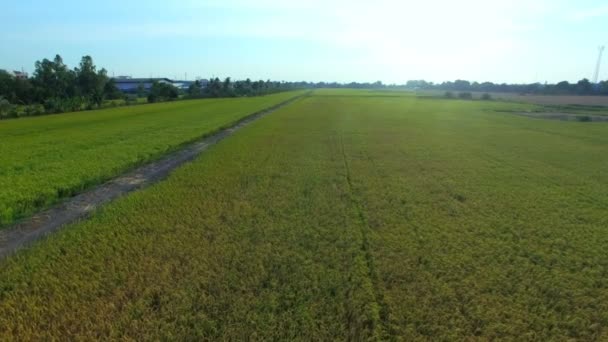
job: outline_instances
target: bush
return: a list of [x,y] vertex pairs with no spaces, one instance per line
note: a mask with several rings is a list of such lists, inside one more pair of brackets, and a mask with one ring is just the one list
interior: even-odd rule
[[593,119],[589,116],[585,116],[587,115],[583,116],[577,116],[577,121],[582,122],[591,122],[592,120]]
[[5,118],[10,116],[12,111],[13,111],[13,107],[9,101],[2,97],[0,97],[0,119]]
[[452,92],[448,91],[444,93],[444,97],[450,99],[452,99],[454,97]]
[[31,105],[25,106],[24,110],[24,114],[27,116],[34,116],[44,114],[44,108],[42,105],[36,104]]
[[468,92],[460,92],[458,95],[459,98],[461,99],[465,99],[469,100],[472,99],[472,93]]
[[62,104],[60,99],[54,98],[49,98],[44,101],[43,106],[47,114],[58,113],[64,112],[64,108]]
[[177,88],[170,84],[164,83],[154,82],[151,87],[150,92],[148,96],[148,102],[153,103],[159,101],[165,101],[177,99],[179,95],[179,92]]
[[484,93],[483,95],[482,93],[481,99],[484,100],[492,100],[492,98],[490,94],[488,93]]
[[125,103],[125,105],[130,105],[137,104],[138,102],[138,95],[128,94],[129,95],[125,95],[124,99]]

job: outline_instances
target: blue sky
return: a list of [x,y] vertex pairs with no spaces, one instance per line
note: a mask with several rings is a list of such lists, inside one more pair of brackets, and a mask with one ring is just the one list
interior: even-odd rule
[[[33,70],[35,60],[60,54],[69,66],[74,67],[82,55],[91,54],[98,66],[103,66],[112,74],[180,78],[208,77],[212,76],[256,79],[324,81],[382,81],[388,83],[402,83],[409,79],[426,79],[435,82],[460,78],[469,80],[520,83],[568,80],[573,81],[586,77],[592,78],[599,44],[608,44],[608,5],[607,1],[523,0],[498,1],[488,0],[443,1],[439,0],[400,0],[349,1],[313,0],[305,1],[247,0],[171,1],[147,0],[66,1],[4,0],[0,17],[0,68]],[[608,55],[600,77],[608,80]]]

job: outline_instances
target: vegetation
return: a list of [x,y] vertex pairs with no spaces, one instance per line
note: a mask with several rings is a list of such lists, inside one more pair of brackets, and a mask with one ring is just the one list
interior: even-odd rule
[[410,80],[403,86],[396,86],[408,89],[453,91],[470,92],[507,92],[526,94],[561,95],[608,95],[608,80],[602,81],[597,84],[593,84],[587,79],[583,79],[572,85],[567,81],[563,81],[556,84],[543,84],[539,83],[527,84],[497,84],[490,82],[471,82],[464,80],[460,80],[437,83],[429,82],[422,80]]
[[70,70],[58,54],[53,60],[44,59],[36,62],[34,76],[30,79],[15,78],[4,70],[0,70],[0,96],[5,97],[11,104],[27,105],[42,104],[46,113],[55,113],[100,107],[104,99],[114,97],[118,91],[108,77],[105,69],[98,70],[90,56],[84,56],[76,69]]
[[[65,65],[61,56],[57,55],[53,60],[45,59],[35,62],[35,71],[32,78],[18,78],[4,70],[0,70],[0,119],[84,110],[104,108],[108,101],[116,105],[118,103],[126,105],[134,104],[140,102],[133,99],[134,94],[124,94],[117,88],[114,80],[108,77],[105,69],[98,70],[90,56],[83,56],[78,67],[72,70]],[[194,82],[188,89],[186,97],[192,99],[249,96],[261,96],[279,92],[306,88],[295,83],[249,80],[233,82],[228,77],[222,82],[216,77],[204,85],[199,81]],[[180,90],[171,84],[158,82],[154,82],[150,90],[146,90],[143,84],[138,85],[135,95],[140,98],[146,98],[149,103],[176,100],[180,95]]]
[[170,84],[165,83],[161,83],[156,80],[152,85],[149,93],[147,99],[149,103],[153,103],[161,101],[165,101],[177,99],[179,95],[178,89],[174,86]]
[[473,98],[471,93],[469,92],[460,92],[458,95],[459,98],[462,99],[471,100]]
[[63,197],[68,196],[114,176],[137,165],[155,158],[185,143],[201,137],[238,120],[249,114],[271,106],[294,96],[294,93],[283,93],[265,97],[217,100],[201,100],[108,109],[87,113],[69,113],[58,116],[48,116],[0,122],[0,153],[2,160],[0,171],[0,225],[6,225],[19,218],[45,207]]
[[421,99],[392,92],[370,92],[323,90],[252,124],[157,185],[128,196],[100,210],[91,220],[75,224],[0,263],[0,335],[2,339],[273,340],[498,340],[608,340],[608,267],[607,208],[608,174],[604,157],[608,151],[608,125],[540,120],[495,113],[522,105],[493,102]]
[[[45,59],[35,62],[35,70],[32,78],[17,78],[8,72],[0,69],[0,98],[3,98],[0,110],[0,119],[27,116],[102,108],[106,100],[124,99],[124,104],[135,104],[130,96],[121,92],[116,86],[114,81],[108,77],[105,69],[98,70],[90,56],[83,56],[78,67],[71,70],[57,54],[53,60]],[[228,77],[222,81],[218,78],[211,78],[208,82],[194,81],[182,95],[189,99],[252,96],[257,96],[299,89],[332,88],[367,89],[385,90],[390,89],[438,90],[446,91],[446,96],[459,91],[459,95],[474,92],[508,92],[528,94],[575,95],[608,95],[608,80],[593,84],[588,79],[583,79],[574,84],[564,81],[554,84],[495,84],[491,82],[470,82],[462,79],[451,82],[435,83],[422,80],[411,80],[402,85],[395,84],[387,85],[379,81],[373,83],[303,82],[250,81],[250,79],[233,81]],[[171,84],[155,82],[152,88],[147,92],[142,83],[135,92],[139,98],[146,97],[150,103],[179,99],[180,91]]]
[[306,89],[306,87],[297,86],[293,83],[283,82],[274,82],[269,80],[265,81],[261,80],[257,81],[252,81],[249,79],[233,82],[229,77],[222,81],[218,78],[213,78],[209,80],[207,84],[203,87],[200,81],[196,81],[188,88],[188,98],[209,98],[230,97],[253,96],[258,96],[296,89]]

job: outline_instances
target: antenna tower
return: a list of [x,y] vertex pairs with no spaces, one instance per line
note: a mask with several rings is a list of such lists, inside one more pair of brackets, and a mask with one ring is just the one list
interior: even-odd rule
[[598,49],[599,52],[596,66],[593,81],[593,83],[597,85],[598,81],[600,69],[602,57],[605,46],[600,46]]

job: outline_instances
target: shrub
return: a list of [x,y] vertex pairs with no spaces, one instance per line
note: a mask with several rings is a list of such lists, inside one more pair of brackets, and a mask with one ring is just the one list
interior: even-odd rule
[[138,96],[133,94],[127,94],[129,95],[125,95],[124,99],[125,103],[125,105],[130,105],[137,104],[138,102]]
[[11,118],[17,118],[21,116],[22,116],[17,106],[13,105],[9,111],[8,113],[8,117]]
[[593,119],[589,116],[585,116],[587,115],[583,116],[577,116],[577,121],[582,122],[591,122],[592,120]]
[[490,94],[488,93],[484,93],[483,95],[482,93],[481,99],[484,100],[491,100],[492,98]]
[[460,92],[458,95],[459,98],[462,99],[468,99],[468,100],[472,99],[472,93],[468,92]]
[[28,116],[34,116],[44,114],[44,108],[42,105],[36,104],[31,105],[25,106],[24,111],[25,115]]
[[179,95],[179,92],[177,88],[170,84],[157,82],[153,82],[150,92],[148,96],[148,102],[151,103],[159,101],[165,101],[177,99]]
[[49,98],[44,101],[43,106],[47,114],[58,113],[64,112],[62,104],[60,99],[54,98]]
[[444,94],[444,97],[450,99],[454,97],[452,92],[448,91],[447,90]]
[[13,107],[10,102],[6,99],[2,97],[0,97],[0,119],[2,118],[9,117],[13,108]]

